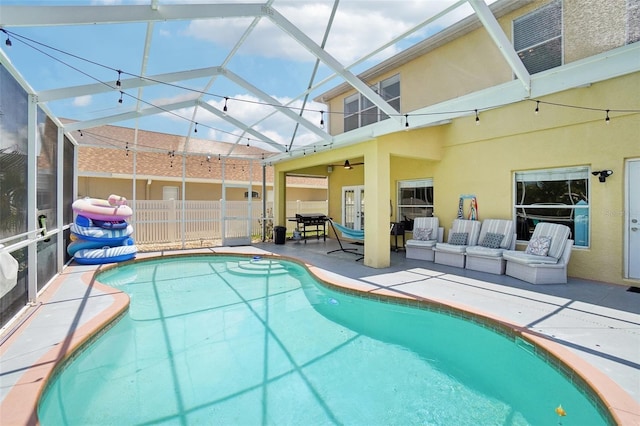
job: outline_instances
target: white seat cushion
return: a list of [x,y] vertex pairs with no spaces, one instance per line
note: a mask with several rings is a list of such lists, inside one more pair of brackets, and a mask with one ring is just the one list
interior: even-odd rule
[[405,246],[427,248],[436,246],[437,240],[417,240],[411,239],[406,241]]
[[480,246],[471,246],[466,249],[467,255],[483,257],[491,257],[500,258],[504,252],[504,249],[496,249]]
[[438,252],[439,251],[450,253],[464,254],[466,250],[469,246],[465,245],[457,245],[446,243],[437,243],[435,248]]
[[558,264],[558,259],[548,256],[542,256],[530,254],[520,251],[504,251],[503,254],[503,258],[507,260],[522,264]]

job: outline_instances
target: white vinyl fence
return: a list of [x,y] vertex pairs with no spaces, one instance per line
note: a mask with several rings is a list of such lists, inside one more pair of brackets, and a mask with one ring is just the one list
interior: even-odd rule
[[[149,200],[135,200],[131,205],[133,212],[134,239],[138,245],[161,244],[177,243],[182,241],[189,242],[217,241],[222,239],[221,231],[222,218],[221,201],[213,201]],[[295,217],[295,214],[314,213],[328,214],[328,201],[292,201],[287,203],[286,217]],[[253,239],[263,239],[261,222],[263,204],[261,200],[251,201],[251,216],[250,233]],[[245,201],[226,201],[228,210],[232,208],[234,212],[245,211],[244,216],[249,217],[249,203]],[[274,203],[268,202],[266,215],[268,232],[265,239],[270,239],[273,226],[272,215]],[[292,232],[296,226],[295,222],[287,221],[287,231]],[[231,226],[240,226],[239,233],[244,232],[246,225],[232,222]],[[227,233],[231,232],[235,234],[234,230],[227,229]]]

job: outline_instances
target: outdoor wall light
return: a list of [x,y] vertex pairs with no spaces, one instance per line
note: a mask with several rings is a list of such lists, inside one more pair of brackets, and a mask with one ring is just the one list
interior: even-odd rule
[[614,171],[610,170],[602,170],[600,171],[594,171],[593,170],[592,175],[597,176],[599,176],[599,181],[602,182],[606,182],[606,178],[612,175]]

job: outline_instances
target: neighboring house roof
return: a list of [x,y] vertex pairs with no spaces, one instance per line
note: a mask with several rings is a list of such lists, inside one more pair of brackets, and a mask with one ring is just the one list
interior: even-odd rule
[[[262,182],[262,171],[261,160],[273,154],[260,148],[210,140],[192,138],[157,132],[140,130],[136,131],[130,128],[107,125],[84,130],[74,137],[78,142],[78,176],[113,177],[128,178],[133,176],[135,159],[135,174],[141,178],[167,178],[171,180],[181,180],[183,176],[183,165],[187,166],[184,174],[185,180],[196,181],[222,182],[224,165],[224,180],[235,182],[252,182],[256,184]],[[289,177],[286,183],[297,186],[327,188],[326,180],[309,177]],[[266,167],[266,182],[273,184],[273,167]],[[233,157],[225,157],[233,150]]]

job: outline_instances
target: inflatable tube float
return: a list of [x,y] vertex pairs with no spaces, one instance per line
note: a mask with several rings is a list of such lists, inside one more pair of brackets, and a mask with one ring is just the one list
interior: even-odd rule
[[128,225],[127,221],[125,220],[106,221],[97,219],[95,219],[92,221],[95,227],[96,226],[105,229],[126,229]]
[[72,223],[70,229],[72,234],[82,240],[90,241],[101,242],[103,246],[110,246],[121,245],[133,232],[133,228],[130,224],[124,229],[106,229],[92,226],[88,227],[77,225],[76,223]]
[[131,217],[133,213],[132,209],[125,204],[115,204],[118,202],[115,198],[116,196],[112,195],[114,204],[112,205],[109,200],[105,200],[92,198],[88,198],[79,199],[73,202],[72,207],[73,211],[92,220],[115,221],[120,221],[125,220]]
[[[92,241],[79,239],[67,245],[67,253],[73,257],[78,251],[88,249],[93,249],[111,247],[110,245],[104,243],[104,241]],[[128,236],[121,244],[118,244],[118,246],[130,246],[134,245],[134,240]]]
[[111,247],[106,247],[99,249],[85,249],[77,251],[74,256],[75,261],[80,264],[91,265],[120,262],[133,259],[137,253],[137,249],[135,245]]
[[128,225],[127,221],[125,220],[106,221],[97,219],[91,219],[85,216],[81,215],[77,215],[75,221],[76,225],[87,227],[94,226],[106,229],[125,229]]

